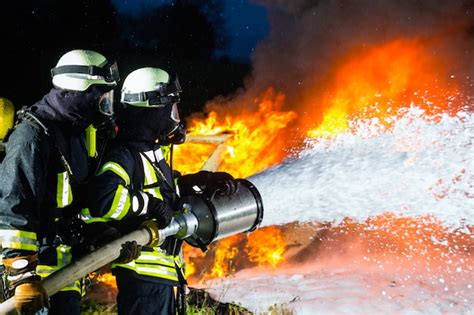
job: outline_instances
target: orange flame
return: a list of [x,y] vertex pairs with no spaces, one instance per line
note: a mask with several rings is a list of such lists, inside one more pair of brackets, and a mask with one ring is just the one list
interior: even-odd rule
[[[226,114],[223,118],[215,111],[210,112],[206,120],[193,119],[190,124],[189,135],[213,135],[227,132],[232,135],[225,143],[227,148],[221,156],[222,162],[219,169],[230,173],[235,177],[246,177],[283,160],[286,153],[277,148],[284,148],[278,135],[286,128],[290,122],[296,118],[296,113],[279,111],[286,97],[281,93],[275,93],[270,87],[258,101],[258,111],[252,113],[244,112],[231,116]],[[203,144],[185,144],[176,147],[174,162],[178,170],[184,174],[198,171],[215,148],[215,145]]]
[[115,276],[111,274],[113,273],[107,272],[106,273],[102,273],[97,275],[96,273],[91,273],[92,279],[94,279],[98,282],[103,284],[113,289],[117,289],[117,286]]
[[236,245],[241,239],[242,235],[235,235],[224,239],[220,241],[215,253],[214,265],[210,273],[211,277],[221,277],[226,276],[235,271],[235,267],[232,263],[232,261],[236,256],[239,251]]
[[[421,107],[429,114],[445,112],[460,105],[460,88],[449,74],[446,63],[442,58],[430,52],[429,43],[418,40],[397,39],[381,45],[355,49],[336,65],[333,72],[327,75],[327,85],[310,91],[301,111],[304,115],[299,116],[298,127],[311,137],[327,137],[346,131],[350,128],[349,121],[354,118],[377,118],[381,124],[389,125],[388,117],[396,114],[398,109],[413,106]],[[291,123],[295,123],[297,116],[293,111],[282,111],[285,100],[285,95],[268,88],[256,102],[259,110],[252,112],[247,110],[228,115],[224,107],[211,111],[205,119],[194,118],[189,123],[189,135],[213,135],[230,132],[230,138],[224,143],[227,147],[220,157],[222,161],[218,169],[231,173],[236,177],[247,177],[281,161],[286,155],[284,150],[288,143],[283,135],[287,134]],[[341,225],[330,229],[321,246],[329,253],[337,253],[338,248],[346,251],[348,247],[334,246],[334,241],[347,240],[364,248],[365,256],[382,261],[389,255],[406,259],[414,256],[423,257],[444,257],[449,249],[443,245],[447,242],[472,252],[472,239],[458,237],[447,231],[440,222],[430,219],[401,218],[388,214],[368,219],[365,223],[357,223],[347,220]],[[246,253],[246,263],[276,266],[282,262],[285,245],[281,230],[277,228],[265,228],[253,232],[246,239],[239,235],[227,238],[216,243],[209,252],[214,255],[203,255],[189,246],[185,247],[185,258],[187,262],[187,275],[191,276],[204,269],[203,264],[212,266],[204,277],[223,277],[235,271],[236,265],[242,261],[239,252]],[[198,172],[216,147],[216,144],[186,143],[175,148],[174,164],[183,174]]]
[[[450,106],[459,106],[460,88],[448,74],[446,63],[442,58],[430,52],[430,43],[415,39],[411,40],[397,39],[381,45],[354,49],[334,69],[321,93],[317,90],[311,91],[302,111],[306,114],[299,117],[299,126],[309,137],[324,137],[336,135],[349,129],[349,121],[354,118],[377,118],[380,124],[389,126],[388,116],[395,115],[399,109],[417,105],[430,114],[448,111]],[[248,176],[281,161],[284,157],[282,150],[287,143],[280,141],[282,133],[296,117],[296,112],[280,112],[285,99],[284,94],[276,93],[270,87],[258,101],[258,111],[253,113],[237,113],[231,117],[222,110],[210,112],[207,119],[192,119],[190,131],[192,135],[211,135],[227,132],[234,134],[226,143],[227,149],[221,157],[222,161],[220,169],[231,173],[236,177]],[[281,262],[285,246],[278,228],[267,229],[250,234],[246,246],[241,245],[238,237],[229,238],[218,243],[210,277],[221,277],[233,271],[229,261],[235,260],[239,250],[246,250],[250,263],[275,265]],[[391,235],[396,235],[393,239],[380,232],[369,237],[373,240],[384,238],[386,246],[393,246],[399,250],[404,250],[403,245],[408,243],[412,250],[419,240],[410,237],[420,236],[405,228],[416,224],[387,216],[374,218],[363,227],[346,222],[341,229],[368,229],[372,226],[389,225]],[[197,172],[216,146],[208,144],[186,144],[177,148],[176,164],[183,173]],[[445,232],[433,225],[430,229],[441,237]]]
[[[309,137],[325,137],[338,134],[349,129],[349,120],[356,117],[371,118],[378,118],[380,123],[388,124],[386,118],[397,113],[397,109],[415,106],[425,109],[429,113],[437,113],[446,111],[453,103],[453,97],[459,95],[459,88],[447,73],[444,60],[432,54],[426,44],[419,40],[406,40],[398,39],[379,46],[358,49],[349,55],[339,68],[335,71],[332,79],[329,84],[330,88],[322,95],[316,95],[310,96],[309,104],[320,104],[317,108],[324,108],[324,114],[318,126],[308,131]],[[308,125],[315,123],[305,120]]]
[[276,227],[269,227],[265,228],[259,229],[250,234],[245,248],[248,254],[249,261],[257,263],[259,265],[268,265],[275,267],[283,261],[283,253],[284,253],[286,244],[280,229]]
[[187,268],[191,266],[191,271],[186,270],[186,275],[194,280],[203,281],[212,278],[218,278],[230,275],[246,266],[268,266],[277,267],[283,260],[283,255],[286,245],[281,229],[277,227],[264,227],[246,235],[241,234],[228,237],[210,245],[209,255],[201,253],[199,250],[188,245],[184,245],[184,256]]

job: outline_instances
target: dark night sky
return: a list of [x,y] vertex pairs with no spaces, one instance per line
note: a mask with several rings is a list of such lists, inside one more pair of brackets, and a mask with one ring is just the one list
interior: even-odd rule
[[[7,56],[0,62],[1,68],[9,74],[9,79],[0,89],[0,95],[11,99],[16,106],[33,103],[51,88],[50,70],[62,54],[71,49],[92,49],[118,60],[121,73],[125,75],[136,68],[144,66],[170,67],[180,75],[181,83],[186,89],[186,96],[183,100],[190,112],[200,110],[207,101],[219,95],[229,95],[244,85],[244,80],[252,70],[251,56],[257,46],[269,33],[269,22],[266,8],[249,0],[196,0],[184,0],[180,2],[175,0],[86,0],[67,2],[60,0],[29,0],[2,4],[1,11],[12,10],[15,14],[6,16],[0,20],[2,37],[7,44],[2,52]],[[24,93],[24,86],[29,86],[28,93]],[[203,22],[203,13],[209,18]],[[152,10],[161,6],[161,10]],[[211,23],[210,29],[206,23]],[[177,10],[173,10],[175,3]]]
[[[264,38],[267,34],[269,30],[268,19],[265,7],[252,3],[247,0],[224,0],[224,16],[226,31],[231,36],[226,50],[218,53],[218,55],[223,55],[228,56],[234,59],[248,61],[258,41]],[[120,13],[138,14],[143,9],[148,9],[173,2],[169,0],[112,0]]]

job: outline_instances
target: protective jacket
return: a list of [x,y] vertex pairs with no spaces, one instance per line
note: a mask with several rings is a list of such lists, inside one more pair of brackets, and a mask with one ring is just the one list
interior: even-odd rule
[[[8,258],[40,252],[37,273],[44,277],[70,263],[73,251],[71,247],[74,239],[66,237],[69,233],[63,228],[68,227],[82,206],[82,188],[90,173],[89,161],[85,130],[88,121],[90,121],[89,110],[96,101],[98,94],[66,91],[53,88],[44,98],[28,109],[29,115],[19,122],[8,140],[6,147],[6,156],[0,166],[0,233],[4,257]],[[64,289],[66,290],[81,291],[77,281]]]
[[[165,161],[168,154],[168,147],[161,147],[150,142],[126,141],[119,144],[107,155],[93,183],[89,186],[91,192],[88,196],[88,204],[89,208],[82,211],[82,218],[89,224],[96,222],[110,222],[124,233],[137,229],[146,218],[153,217],[150,198],[156,198],[167,203],[171,208],[176,209],[179,194],[169,164]],[[181,252],[181,241],[171,237],[160,247],[142,247],[141,255],[135,260],[127,264],[113,264],[114,273],[125,273],[128,277],[177,286],[184,280],[183,263]]]

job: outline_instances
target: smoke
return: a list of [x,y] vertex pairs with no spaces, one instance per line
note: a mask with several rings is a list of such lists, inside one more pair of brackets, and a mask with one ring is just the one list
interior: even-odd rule
[[464,1],[396,1],[386,0],[312,1],[256,0],[268,8],[271,30],[269,37],[259,45],[253,58],[253,80],[248,87],[252,94],[271,85],[288,96],[288,103],[292,108],[305,94],[324,87],[325,80],[337,61],[343,56],[355,48],[379,44],[399,38],[418,38],[431,41],[431,54],[441,55],[456,61],[452,63],[451,72],[464,75],[473,71],[472,58],[472,46],[467,42],[471,40],[472,6]]

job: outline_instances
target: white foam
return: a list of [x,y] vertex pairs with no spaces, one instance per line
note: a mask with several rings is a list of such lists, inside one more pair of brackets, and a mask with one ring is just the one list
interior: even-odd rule
[[393,124],[389,131],[377,120],[358,120],[351,122],[352,131],[330,140],[308,140],[306,149],[276,166],[250,178],[262,194],[265,211],[264,219],[262,225],[282,224],[294,221],[339,221],[346,217],[362,220],[368,217],[387,212],[410,216],[417,216],[431,214],[450,225],[457,226],[464,223],[474,224],[474,114],[460,111],[455,117],[445,114],[427,118],[421,109],[411,108],[391,118]]

